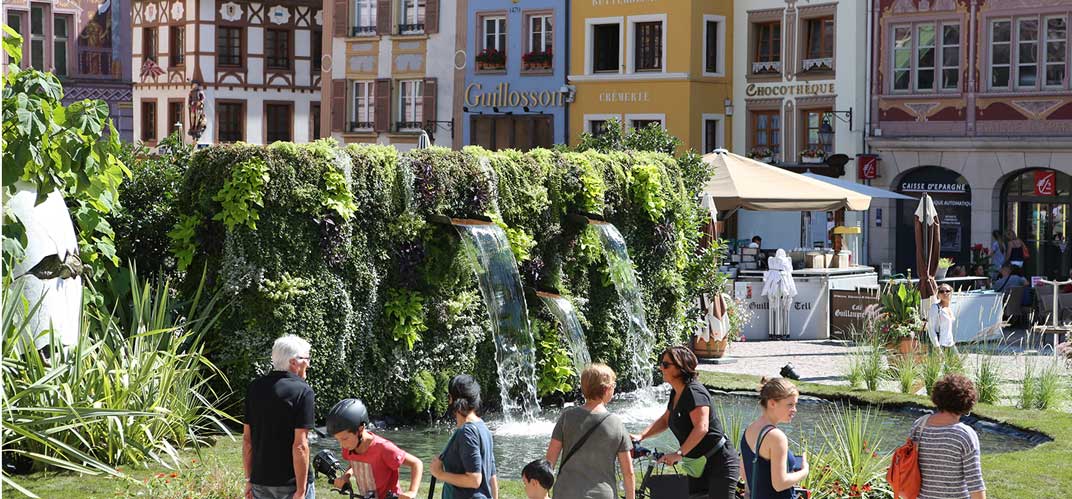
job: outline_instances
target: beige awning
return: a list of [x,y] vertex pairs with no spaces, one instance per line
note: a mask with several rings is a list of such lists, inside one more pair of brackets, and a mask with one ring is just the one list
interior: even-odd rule
[[762,211],[832,211],[843,208],[856,211],[869,209],[871,197],[796,173],[719,149],[703,157],[703,160],[714,167],[713,175],[704,188],[703,193],[710,194],[719,212],[743,209]]

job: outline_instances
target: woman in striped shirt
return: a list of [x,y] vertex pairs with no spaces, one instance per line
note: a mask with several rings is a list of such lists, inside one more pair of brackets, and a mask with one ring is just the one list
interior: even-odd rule
[[960,417],[969,413],[977,399],[977,393],[973,384],[968,378],[960,374],[948,374],[939,379],[932,389],[931,398],[937,409],[936,413],[919,418],[913,426],[911,435],[917,442],[922,485],[919,499],[986,499],[985,486],[982,478],[980,460],[980,446],[977,434],[971,427],[960,422]]

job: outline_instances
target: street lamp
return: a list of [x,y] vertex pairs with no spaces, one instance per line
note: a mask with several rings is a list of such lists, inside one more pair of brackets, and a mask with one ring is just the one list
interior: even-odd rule
[[820,127],[818,133],[820,144],[826,146],[833,146],[834,131],[829,122],[829,118],[824,118],[823,122]]

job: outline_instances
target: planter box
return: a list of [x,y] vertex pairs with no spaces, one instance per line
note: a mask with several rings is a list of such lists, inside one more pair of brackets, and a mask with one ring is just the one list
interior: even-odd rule
[[549,71],[552,69],[552,65],[549,63],[525,63],[523,69],[526,71]]
[[825,162],[825,157],[813,157],[801,156],[801,163],[810,164],[821,164]]
[[729,341],[725,339],[718,340],[714,339],[707,341],[697,337],[693,347],[694,352],[698,358],[722,358],[727,353]]
[[756,161],[767,163],[769,163],[773,160],[771,156],[764,156],[762,157],[753,157],[752,159]]
[[505,63],[501,64],[493,63],[477,62],[477,69],[480,71],[505,71]]

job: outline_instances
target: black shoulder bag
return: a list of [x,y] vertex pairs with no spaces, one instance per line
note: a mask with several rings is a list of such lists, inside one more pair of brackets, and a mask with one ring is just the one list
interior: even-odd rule
[[578,451],[594,432],[597,429],[609,418],[610,414],[608,411],[600,421],[593,425],[572,447],[559,464],[559,473],[560,473],[567,461]]

